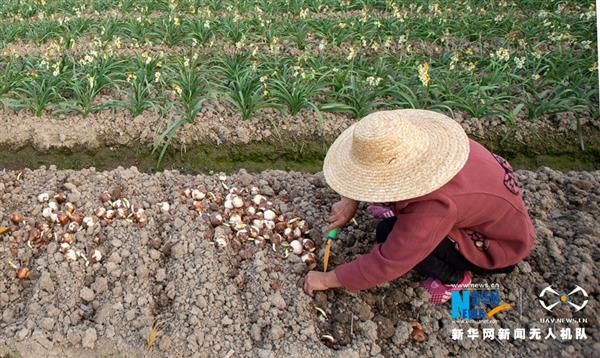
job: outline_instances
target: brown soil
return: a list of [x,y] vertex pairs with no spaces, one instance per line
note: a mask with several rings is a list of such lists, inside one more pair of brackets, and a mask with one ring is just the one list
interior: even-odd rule
[[[154,142],[156,135],[166,127],[168,120],[149,110],[136,118],[132,118],[128,113],[118,110],[112,110],[90,115],[86,118],[79,116],[67,116],[59,118],[46,117],[40,118],[31,115],[24,111],[14,112],[5,111],[0,113],[0,125],[4,129],[0,134],[0,145],[8,145],[18,147],[28,143],[39,149],[85,147],[92,149],[102,146],[121,145],[150,145]],[[246,144],[252,142],[270,142],[308,140],[320,137],[320,128],[317,117],[310,112],[304,111],[294,117],[286,115],[282,116],[276,110],[263,110],[256,118],[244,121],[231,106],[212,103],[206,106],[193,124],[186,124],[179,129],[176,142],[186,146],[202,143],[207,144]],[[325,113],[324,132],[327,137],[335,136],[354,121],[347,116]]]
[[[127,112],[120,110],[107,110],[84,117],[77,115],[38,118],[25,111],[15,111],[5,110],[0,112],[0,146],[10,146],[19,147],[29,143],[38,149],[85,147],[91,149],[102,146],[123,145],[151,145],[157,136],[167,125],[168,119],[160,117],[156,112],[148,111],[133,119]],[[186,146],[197,144],[244,144],[260,142],[305,141],[321,139],[321,128],[317,117],[312,111],[304,110],[294,117],[271,109],[261,110],[251,120],[242,120],[237,111],[228,104],[209,102],[204,107],[194,123],[182,126],[176,136],[175,145]],[[573,114],[566,113],[533,121],[520,120],[513,126],[508,126],[499,119],[493,118],[471,118],[459,112],[454,112],[454,119],[462,125],[468,135],[488,143],[507,134],[507,141],[521,143],[539,138],[542,134],[558,138],[573,135],[576,129],[576,122]],[[355,120],[346,114],[324,113],[324,136],[330,140],[336,137]],[[600,128],[600,122],[596,119],[583,119],[582,124],[586,131],[594,131]]]
[[[14,231],[0,236],[0,261],[32,269],[28,279],[19,281],[10,265],[3,265],[0,274],[0,355],[80,357],[132,356],[323,357],[432,357],[461,355],[467,350],[476,350],[482,357],[497,354],[499,347],[509,356],[521,357],[566,355],[592,357],[598,350],[598,253],[600,171],[559,173],[550,169],[516,171],[538,235],[534,251],[510,274],[474,278],[475,283],[499,284],[503,301],[514,307],[493,317],[489,323],[457,322],[451,318],[449,305],[433,306],[413,273],[377,288],[358,293],[338,289],[310,298],[302,292],[302,280],[308,269],[294,253],[284,260],[268,246],[262,249],[250,241],[220,248],[214,240],[217,229],[212,229],[207,217],[224,209],[218,205],[206,205],[203,215],[196,215],[180,197],[183,188],[200,186],[217,194],[225,192],[220,176],[192,176],[170,171],[153,174],[139,173],[135,168],[98,172],[92,169],[60,171],[53,168],[0,172],[0,226],[14,227],[9,218],[17,210],[26,218]],[[74,204],[76,213],[91,215],[101,205],[97,195],[104,190],[144,206],[147,218],[145,227],[123,219],[110,223],[100,220],[76,233],[71,247],[86,256],[99,249],[104,258],[87,266],[83,257],[69,262],[54,238],[25,240],[35,223],[45,222],[42,210],[50,204],[38,202],[38,194],[65,192],[67,200]],[[275,210],[284,214],[306,218],[319,260],[323,257],[322,232],[327,214],[337,195],[328,188],[322,175],[269,171],[253,175],[241,171],[223,180],[228,188],[256,185],[262,194],[273,200]],[[355,223],[345,227],[332,247],[332,268],[370,250],[376,221],[360,210]],[[490,327],[503,328],[541,328],[542,341],[451,340],[451,328]],[[582,286],[591,297],[587,306],[579,313],[562,306],[549,313],[537,303],[540,290],[549,285],[562,290]],[[550,327],[557,333],[563,326],[585,327],[587,340],[542,339]],[[411,337],[413,319],[421,324],[427,339],[421,344]],[[159,332],[151,351],[147,349],[147,336],[154,322],[158,322]],[[556,324],[540,321],[546,318],[586,319],[586,323]],[[326,345],[320,341],[323,334],[332,335],[336,342]],[[161,210],[160,202],[170,202],[169,212]],[[59,236],[65,229],[56,224],[52,229]],[[317,305],[327,313],[327,319],[314,310]]]

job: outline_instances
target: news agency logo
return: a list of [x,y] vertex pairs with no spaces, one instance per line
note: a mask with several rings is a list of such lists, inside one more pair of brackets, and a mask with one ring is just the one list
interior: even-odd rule
[[[553,286],[548,286],[542,290],[539,296],[539,302],[544,309],[550,311],[554,308],[560,304],[561,306],[565,305],[569,305],[574,308],[576,313],[581,310],[588,304],[588,293],[580,286],[576,285],[575,289],[567,293],[566,289],[559,293],[551,287]],[[554,303],[547,304],[544,300],[546,296],[550,296],[549,300]],[[578,302],[582,297],[579,296],[583,296],[584,301],[580,304],[575,303],[574,301]]]
[[501,311],[511,309],[511,305],[505,303],[501,303],[499,289],[495,288],[496,289],[465,289],[452,291],[451,302],[451,315],[453,319],[470,319],[479,320],[492,317],[497,313]]

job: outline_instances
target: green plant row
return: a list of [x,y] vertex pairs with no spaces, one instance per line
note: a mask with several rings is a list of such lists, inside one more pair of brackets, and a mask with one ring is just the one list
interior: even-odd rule
[[119,107],[135,117],[151,109],[166,119],[166,127],[155,143],[161,161],[181,125],[196,120],[207,101],[227,102],[237,110],[242,120],[251,119],[260,109],[273,108],[291,115],[311,110],[323,128],[323,112],[347,112],[357,119],[379,108],[426,108],[446,112],[459,111],[476,118],[495,117],[512,126],[520,119],[532,120],[566,112],[578,117],[599,118],[597,63],[595,30],[595,9],[592,1],[492,1],[420,1],[247,0],[243,1],[149,0],[8,0],[0,3],[0,74],[0,99],[5,109],[26,110],[37,116],[79,113],[83,116]]
[[594,1],[564,1],[560,0],[542,1],[522,1],[515,3],[504,1],[484,2],[471,0],[465,1],[444,0],[435,2],[420,0],[409,2],[398,0],[368,0],[354,1],[322,0],[173,0],[5,0],[0,3],[0,19],[29,19],[56,15],[69,16],[76,16],[83,13],[104,13],[108,11],[117,11],[124,14],[153,13],[175,11],[182,13],[196,14],[201,11],[222,12],[235,12],[245,14],[260,11],[264,13],[300,16],[303,12],[322,13],[332,13],[345,11],[374,10],[390,11],[396,8],[402,10],[407,9],[412,10],[420,8],[427,10],[434,6],[442,10],[452,8],[463,10],[470,8],[477,8],[493,12],[507,8],[521,8],[525,10],[554,10],[559,6],[565,9],[589,6]]
[[20,39],[40,44],[61,38],[76,40],[83,36],[94,36],[100,34],[101,40],[108,41],[117,36],[125,41],[132,40],[142,43],[150,41],[155,44],[192,46],[206,43],[212,40],[239,42],[271,42],[275,39],[289,39],[302,49],[309,34],[317,42],[340,44],[349,40],[353,40],[383,43],[387,41],[397,42],[401,36],[410,39],[420,39],[440,44],[449,39],[456,39],[467,42],[497,44],[516,44],[523,41],[534,47],[539,44],[553,46],[562,40],[595,42],[594,32],[589,30],[595,26],[595,18],[589,16],[590,10],[579,6],[570,10],[530,12],[529,7],[505,7],[487,11],[483,8],[471,7],[466,11],[460,7],[420,9],[413,4],[412,9],[404,11],[399,8],[391,12],[359,13],[342,18],[331,16],[318,18],[306,17],[287,18],[279,14],[253,12],[243,15],[230,12],[220,16],[205,14],[185,15],[173,10],[169,12],[125,15],[116,18],[106,17],[100,13],[93,17],[80,16],[56,19],[46,18],[35,22],[23,21],[5,23],[0,28],[0,43],[5,45]]
[[[238,108],[243,119],[248,119],[259,109],[265,107],[287,108],[294,115],[302,108],[323,107],[327,110],[342,110],[351,112],[358,119],[379,105],[424,108],[435,106],[461,110],[474,117],[493,115],[508,116],[504,111],[522,105],[522,116],[532,119],[559,112],[588,112],[597,115],[598,97],[597,77],[593,73],[595,63],[590,59],[573,57],[566,53],[559,57],[547,55],[507,58],[502,53],[482,59],[476,66],[448,54],[437,59],[419,58],[382,53],[377,59],[357,56],[350,60],[323,54],[300,60],[292,57],[256,55],[241,53],[232,56],[202,57],[193,54],[160,56],[140,54],[133,58],[115,55],[110,56],[93,53],[78,59],[66,53],[51,59],[35,57],[21,59],[7,58],[0,59],[0,94],[6,106],[13,108],[25,108],[38,116],[49,110],[56,112],[79,112],[85,115],[109,107],[123,107],[135,116],[154,106],[172,102],[171,95],[179,101],[187,118],[192,120],[202,104],[193,98],[212,96],[227,100]],[[330,108],[332,102],[345,105]]]
[[140,12],[150,13],[176,10],[180,12],[195,13],[200,9],[206,9],[214,12],[234,10],[240,13],[247,13],[259,9],[264,12],[273,13],[298,14],[305,9],[315,12],[322,10],[326,7],[331,12],[354,10],[359,10],[365,8],[386,8],[386,3],[379,0],[347,1],[329,0],[299,0],[295,1],[283,0],[241,0],[237,1],[209,0],[85,0],[5,0],[0,6],[0,18],[7,18],[14,17],[31,18],[42,14],[46,17],[56,14],[67,15],[76,15],[83,12],[103,12],[114,10],[130,14]]

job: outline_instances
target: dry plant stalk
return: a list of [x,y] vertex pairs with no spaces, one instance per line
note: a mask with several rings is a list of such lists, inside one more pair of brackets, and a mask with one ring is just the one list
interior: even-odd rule
[[147,340],[147,350],[151,350],[160,332],[159,328],[161,323],[156,319],[153,323],[148,333]]

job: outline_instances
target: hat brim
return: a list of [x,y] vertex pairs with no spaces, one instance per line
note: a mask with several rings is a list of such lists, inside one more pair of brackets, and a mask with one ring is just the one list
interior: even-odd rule
[[327,184],[340,195],[359,201],[374,202],[391,202],[411,199],[428,194],[438,189],[451,180],[462,168],[466,162],[469,154],[469,140],[461,125],[443,114],[422,110],[410,110],[412,115],[403,115],[403,120],[408,120],[418,127],[422,135],[428,137],[423,140],[425,147],[421,155],[396,160],[391,163],[380,164],[356,162],[352,157],[352,141],[355,124],[346,129],[335,141],[328,151],[324,161],[323,171]]

